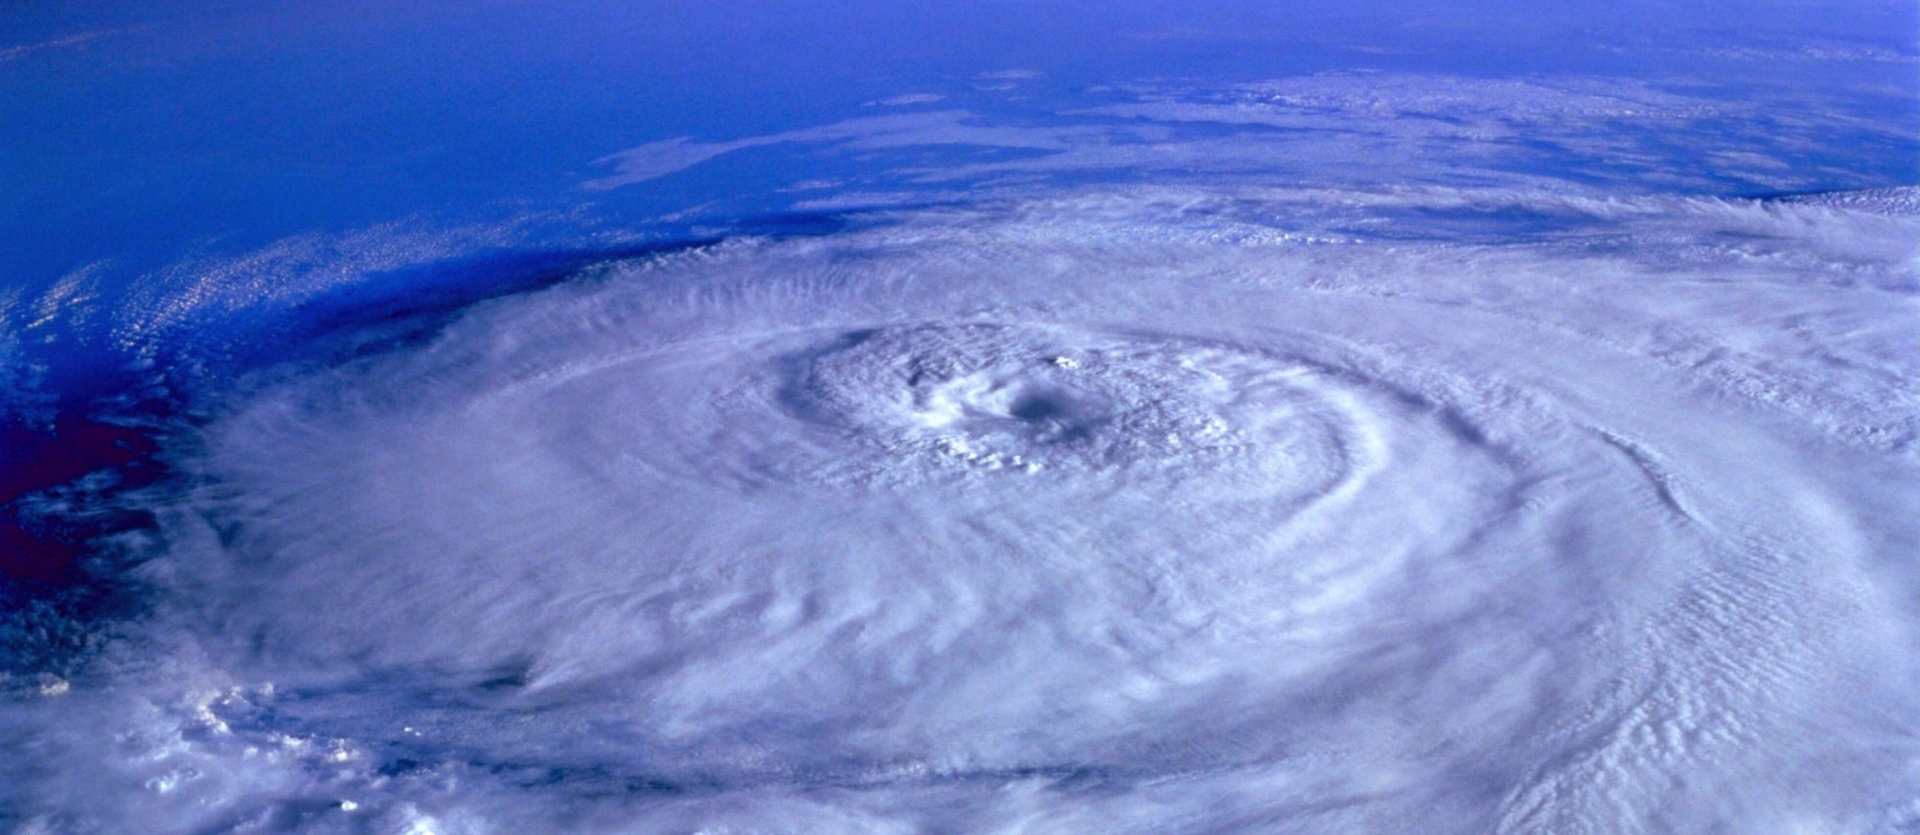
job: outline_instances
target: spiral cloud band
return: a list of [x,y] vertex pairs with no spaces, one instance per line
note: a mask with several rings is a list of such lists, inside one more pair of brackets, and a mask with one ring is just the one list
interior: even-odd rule
[[[1880,203],[1605,200],[1498,191],[1306,192],[1134,189],[893,215],[822,238],[754,239],[593,267],[571,282],[478,305],[425,344],[256,383],[224,416],[178,446],[191,488],[152,492],[155,611],[131,639],[165,660],[127,663],[117,683],[9,719],[43,754],[9,789],[46,798],[84,773],[113,790],[60,801],[98,820],[157,820],[172,828],[262,825],[329,831],[514,831],[562,822],[575,831],[1485,832],[1896,831],[1916,823],[1915,506],[1915,220]],[[115,742],[31,715],[92,710]]]

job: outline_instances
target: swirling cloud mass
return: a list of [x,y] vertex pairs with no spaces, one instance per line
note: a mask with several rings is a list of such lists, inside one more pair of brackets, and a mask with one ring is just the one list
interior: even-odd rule
[[[892,215],[827,237],[752,240],[598,265],[569,283],[476,306],[422,345],[263,381],[181,447],[193,487],[150,499],[158,521],[142,571],[161,601],[129,638],[150,660],[126,663],[112,692],[69,693],[11,715],[14,735],[49,711],[86,711],[98,726],[39,726],[35,767],[13,767],[12,797],[59,797],[84,820],[154,820],[158,829],[256,824],[341,832],[372,824],[438,831],[852,831],[1787,831],[1812,823],[1862,831],[1913,825],[1915,695],[1912,639],[1915,471],[1914,218],[1813,203],[1667,198],[1592,200],[1501,192],[1328,192],[1123,189]],[[1514,216],[1536,218],[1534,233],[1505,236]]]
[[1839,2],[991,3],[23,3],[0,11],[5,191],[0,207],[0,832],[34,835],[278,833],[396,835],[998,835],[1920,833],[1920,97],[1914,3]]

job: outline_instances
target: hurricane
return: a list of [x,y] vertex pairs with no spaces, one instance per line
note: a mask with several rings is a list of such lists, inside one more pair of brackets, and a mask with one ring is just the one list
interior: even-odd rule
[[[1915,188],[1836,157],[1818,168],[1788,123],[1670,152],[1655,142],[1745,104],[1680,85],[1331,73],[1232,86],[1142,75],[1035,125],[948,97],[1028,95],[1044,72],[975,73],[959,88],[856,103],[909,111],[706,141],[670,138],[580,160],[566,200],[608,200],[754,154],[808,174],[795,152],[879,172],[790,186],[781,212],[703,207],[641,218],[511,208],[508,219],[409,218],[161,259],[102,261],[0,300],[0,392],[12,427],[0,652],[0,820],[17,832],[618,833],[1908,832],[1920,825],[1920,411],[1920,223]],[[1910,123],[1851,117],[1843,129],[1911,147]],[[1793,189],[1788,163],[1842,185]],[[1674,160],[1715,159],[1708,180]]]

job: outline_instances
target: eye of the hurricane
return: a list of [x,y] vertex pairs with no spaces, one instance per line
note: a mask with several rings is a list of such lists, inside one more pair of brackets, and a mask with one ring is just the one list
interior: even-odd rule
[[913,388],[911,408],[917,418],[934,430],[955,429],[984,434],[1009,433],[1021,435],[1033,443],[1056,443],[1084,439],[1106,415],[1107,404],[1068,389],[1037,385],[1032,380],[1000,379],[989,376],[971,376]]
[[1210,484],[1313,494],[1349,473],[1355,418],[1322,379],[1301,363],[1243,348],[1175,338],[1034,325],[897,326],[846,333],[775,337],[776,344],[746,354],[772,359],[759,368],[713,369],[699,379],[752,380],[731,393],[687,392],[674,398],[714,406],[714,412],[689,415],[686,426],[728,427],[724,432],[700,432],[711,444],[695,454],[701,463],[730,462],[739,476],[759,486],[836,483],[854,486],[1033,477],[1065,490],[1102,489],[1102,478],[1124,478],[1131,489],[1203,478]]
[[1055,419],[1069,416],[1071,410],[1069,404],[1055,393],[1040,393],[1023,395],[1011,404],[1007,412],[1009,416],[1028,423],[1049,423]]

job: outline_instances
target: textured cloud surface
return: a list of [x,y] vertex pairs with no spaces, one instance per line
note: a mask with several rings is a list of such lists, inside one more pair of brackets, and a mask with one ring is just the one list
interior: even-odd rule
[[101,661],[112,689],[39,681],[0,729],[37,756],[5,765],[0,797],[29,831],[165,830],[731,832],[1446,832],[1901,831],[1916,825],[1915,519],[1916,221],[1892,199],[1790,203],[1688,199],[1591,200],[1507,191],[1228,191],[1112,190],[889,216],[858,230],[792,240],[744,239],[673,255],[608,262],[553,288],[478,305],[427,343],[252,384],[222,416],[172,446],[186,482],[142,494],[159,527],[139,543],[155,609],[121,640],[139,650]]

